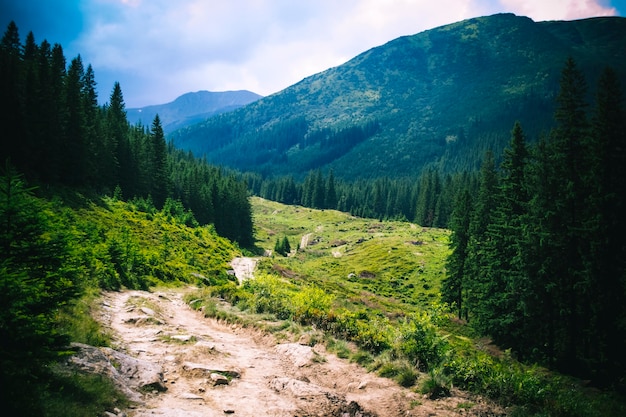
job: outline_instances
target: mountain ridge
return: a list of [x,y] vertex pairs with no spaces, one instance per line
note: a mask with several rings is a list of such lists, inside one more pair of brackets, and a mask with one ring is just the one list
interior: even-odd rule
[[[242,170],[251,170],[267,175],[292,175],[302,177],[311,169],[333,170],[337,176],[348,179],[410,176],[418,174],[426,167],[437,167],[446,171],[477,170],[483,154],[490,147],[497,155],[509,141],[509,132],[516,120],[520,120],[531,138],[551,128],[554,103],[562,67],[569,55],[578,61],[591,89],[605,65],[614,66],[622,80],[626,81],[626,19],[617,17],[564,21],[534,22],[531,18],[509,14],[498,14],[470,19],[395,39],[360,54],[344,64],[310,76],[287,88],[234,111],[172,133],[170,137],[176,145],[207,157],[209,161]],[[346,129],[361,128],[371,124],[379,126],[372,134],[356,134],[346,140]]]
[[200,90],[195,92],[188,92],[167,103],[127,109],[127,116],[130,122],[134,124],[140,123],[145,126],[150,126],[156,114],[159,114],[165,133],[170,132],[174,130],[203,120],[209,117],[236,109],[257,100],[263,96],[247,90],[233,90],[218,92]]

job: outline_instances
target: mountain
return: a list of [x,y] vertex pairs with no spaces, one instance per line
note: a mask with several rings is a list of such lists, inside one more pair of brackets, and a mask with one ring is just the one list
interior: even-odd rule
[[535,22],[509,13],[471,19],[396,39],[361,54],[344,64],[306,78],[297,84],[236,110],[174,132],[169,136],[177,146],[207,157],[209,161],[244,170],[276,175],[293,175],[301,178],[311,169],[332,169],[337,177],[347,179],[408,176],[420,173],[424,167],[433,166],[448,171],[476,170],[484,153],[489,147],[498,155],[510,139],[510,131],[515,121],[519,119],[530,141],[552,126],[555,95],[559,88],[560,73],[568,57],[573,57],[587,78],[590,103],[593,99],[596,81],[605,65],[613,67],[626,86],[626,19],[617,17],[564,21]]
[[141,123],[145,126],[150,126],[156,114],[160,117],[163,128],[166,133],[182,127],[197,123],[212,116],[231,111],[262,98],[262,96],[246,90],[238,91],[214,92],[204,91],[192,92],[182,95],[170,103],[148,106],[140,108],[131,108],[127,110],[128,121],[134,124]]

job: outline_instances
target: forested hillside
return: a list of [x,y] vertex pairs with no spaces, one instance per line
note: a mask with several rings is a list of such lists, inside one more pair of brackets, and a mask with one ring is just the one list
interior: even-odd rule
[[110,342],[91,317],[94,296],[100,289],[145,288],[158,284],[194,283],[207,285],[228,282],[228,262],[240,252],[233,241],[247,247],[253,243],[252,219],[246,184],[221,170],[167,144],[158,114],[148,127],[128,123],[121,86],[115,82],[108,104],[99,107],[96,94],[94,69],[84,65],[79,55],[67,64],[61,45],[51,45],[45,40],[38,44],[31,32],[22,44],[16,25],[11,22],[0,42],[0,121],[4,127],[0,155],[0,369],[1,400],[5,415],[44,416],[76,416],[99,415],[107,408],[123,406],[125,399],[103,375],[86,375],[60,370],[57,364],[71,352],[69,341],[105,345]]
[[0,79],[4,112],[0,117],[5,130],[0,160],[8,161],[32,183],[50,186],[68,186],[99,194],[119,195],[125,199],[137,197],[151,199],[157,209],[161,209],[168,198],[179,200],[192,211],[201,224],[213,223],[219,233],[245,246],[252,244],[252,224],[246,186],[220,170],[167,145],[160,118],[156,115],[149,126],[132,125],[128,122],[122,90],[119,83],[114,84],[108,105],[98,106],[94,71],[90,64],[85,68],[80,56],[73,58],[67,67],[61,44],[52,46],[46,41],[37,44],[31,31],[22,45],[17,28],[11,23],[2,39],[0,47]]
[[510,129],[517,119],[522,123],[531,143],[553,127],[554,100],[559,88],[559,72],[569,56],[573,57],[590,84],[595,85],[604,66],[612,66],[621,82],[626,81],[626,18],[601,18],[564,22],[535,22],[528,18],[507,14],[472,19],[399,38],[365,52],[342,65],[311,76],[292,86],[233,112],[209,119],[201,124],[174,132],[171,136],[176,146],[207,156],[208,160],[241,170],[256,172],[266,177],[289,175],[300,181],[312,170],[320,169],[327,174],[331,168],[340,180],[416,177],[426,168],[438,169],[442,173],[477,171],[485,151],[489,149],[499,156],[507,143]]
[[472,328],[510,349],[522,360],[539,363],[591,380],[595,385],[624,387],[626,336],[624,301],[626,297],[626,221],[623,216],[626,194],[626,137],[623,89],[617,73],[613,68],[605,68],[596,87],[591,88],[577,62],[569,58],[561,72],[553,117],[555,128],[537,141],[529,141],[523,125],[517,121],[511,128],[508,147],[501,154],[485,151],[479,176],[469,173],[443,175],[435,170],[426,171],[419,178],[366,180],[347,182],[336,179],[332,170],[326,176],[319,170],[310,172],[302,183],[291,177],[265,179],[254,173],[246,176],[252,190],[259,195],[279,201],[319,208],[337,208],[357,215],[382,219],[407,219],[426,226],[451,227],[453,252],[448,261],[442,296]]
[[584,76],[573,60],[569,60],[562,72],[555,114],[556,128],[538,143],[530,146],[520,123],[514,126],[509,145],[498,168],[491,153],[487,154],[481,169],[478,194],[468,189],[460,190],[457,196],[451,222],[453,252],[448,261],[448,275],[443,284],[442,299],[455,307],[459,317],[468,320],[472,327],[493,337],[502,347],[510,348],[523,360],[540,362],[578,376],[591,379],[597,385],[615,385],[624,390],[626,338],[626,222],[624,214],[626,207],[626,132],[623,93],[616,73],[610,68],[603,71],[592,112],[587,110],[587,86]]

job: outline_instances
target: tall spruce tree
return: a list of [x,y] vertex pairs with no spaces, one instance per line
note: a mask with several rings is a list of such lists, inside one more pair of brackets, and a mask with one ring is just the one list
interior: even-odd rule
[[466,277],[467,275],[467,263],[470,223],[472,212],[472,199],[469,188],[464,188],[458,191],[450,222],[450,227],[452,231],[450,242],[451,253],[447,260],[446,267],[447,274],[442,283],[442,300],[457,309],[458,318],[467,317],[465,302],[467,287]]
[[331,169],[328,176],[326,183],[325,190],[325,202],[324,207],[331,209],[337,209],[337,195],[335,185],[335,180],[333,170]]
[[479,186],[469,227],[469,237],[467,253],[467,265],[464,277],[468,294],[466,301],[467,310],[466,315],[473,317],[476,327],[484,331],[491,328],[491,320],[493,316],[493,310],[500,302],[498,295],[492,293],[492,278],[488,273],[488,260],[485,255],[488,248],[488,241],[490,237],[487,232],[493,216],[496,203],[496,196],[498,184],[494,157],[492,151],[487,151],[481,165]]
[[603,72],[599,81],[596,97],[596,105],[592,120],[592,143],[590,154],[592,159],[588,181],[592,185],[587,205],[589,213],[588,222],[590,247],[586,257],[586,264],[591,265],[591,290],[588,295],[590,306],[588,311],[587,336],[593,339],[589,346],[588,367],[595,371],[593,377],[598,381],[617,381],[626,371],[626,365],[622,359],[623,353],[626,349],[626,285],[626,218],[623,214],[626,210],[626,127],[625,123],[626,117],[621,86],[614,70],[608,67]]
[[489,277],[485,299],[486,307],[480,309],[491,314],[488,319],[490,331],[497,342],[508,347],[514,346],[520,355],[528,351],[528,339],[534,318],[533,310],[534,296],[525,266],[527,254],[524,234],[528,201],[528,186],[526,178],[528,155],[524,134],[520,123],[516,122],[511,133],[510,146],[504,150],[504,157],[500,167],[500,179],[491,223],[487,227],[483,273]]
[[24,167],[26,158],[23,154],[24,147],[25,123],[23,119],[24,99],[22,92],[23,78],[22,71],[23,49],[20,40],[18,28],[14,21],[11,20],[0,42],[0,85],[2,108],[0,115],[0,121],[4,131],[8,133],[0,150],[0,160],[5,162],[9,157],[20,170]]
[[84,73],[82,85],[83,85],[82,97],[83,101],[83,111],[85,118],[85,125],[84,132],[85,136],[87,181],[90,186],[101,188],[101,178],[105,175],[100,164],[100,160],[104,157],[106,150],[104,143],[101,120],[101,115],[96,88],[97,86],[94,71],[90,63]]
[[151,132],[149,136],[149,148],[148,153],[150,161],[151,174],[151,185],[149,191],[157,208],[161,208],[169,194],[169,171],[167,157],[167,145],[159,116],[157,114],[154,119],[152,125]]
[[588,171],[588,164],[586,159],[589,154],[588,143],[588,129],[585,98],[587,90],[586,81],[573,59],[569,57],[562,72],[555,116],[557,126],[551,135],[551,143],[556,179],[563,184],[553,197],[560,220],[551,224],[551,238],[558,242],[559,253],[552,259],[560,276],[559,288],[561,293],[559,298],[560,330],[558,358],[561,367],[568,371],[578,371],[581,365],[579,359],[584,349],[581,331],[585,296],[590,284],[588,270],[581,260],[588,249],[584,230],[586,209],[585,202],[588,191],[584,177]]
[[130,175],[131,155],[129,139],[129,125],[127,120],[124,100],[122,91],[119,82],[115,82],[110,98],[109,104],[107,109],[106,146],[110,151],[107,163],[109,176],[108,186],[112,188],[119,185],[125,192],[124,187],[129,188],[131,180]]
[[63,165],[62,176],[63,183],[73,185],[83,185],[87,172],[86,160],[87,162],[87,132],[83,90],[84,92],[84,67],[80,55],[71,61],[66,78],[66,102],[68,114],[65,127],[65,136],[63,143],[62,151],[65,155],[66,161]]

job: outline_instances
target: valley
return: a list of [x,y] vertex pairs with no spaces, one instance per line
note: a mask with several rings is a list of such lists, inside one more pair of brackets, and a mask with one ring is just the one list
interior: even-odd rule
[[[484,416],[529,415],[550,408],[576,406],[571,415],[585,415],[594,408],[602,415],[617,415],[624,406],[616,397],[585,388],[584,382],[553,373],[535,365],[524,365],[450,315],[440,303],[439,292],[448,245],[449,230],[430,229],[403,222],[380,222],[330,210],[316,210],[251,198],[256,227],[256,252],[234,258],[233,268],[240,281],[204,286],[155,287],[148,292],[127,290],[104,294],[97,315],[111,334],[113,348],[162,367],[164,391],[140,391],[141,400],[126,411],[129,416],[237,415],[362,416]],[[285,235],[295,247],[289,256],[270,255],[275,241]]]
[[[3,124],[12,135],[0,152],[0,305],[0,384],[7,415],[58,417],[127,416],[204,414],[281,415],[433,415],[597,417],[626,415],[623,352],[626,345],[624,180],[626,163],[623,95],[626,29],[625,18],[595,18],[569,22],[537,22],[510,13],[470,19],[394,40],[265,98],[246,92],[224,95],[207,110],[214,94],[190,94],[163,107],[126,110],[121,85],[115,81],[108,104],[99,106],[93,68],[79,56],[67,62],[60,45],[37,44],[31,31],[22,45],[15,21],[8,25],[1,47]],[[164,122],[170,122],[195,123],[166,135]],[[121,390],[108,377],[125,374],[130,384]],[[79,355],[83,351],[105,362],[100,369]],[[151,123],[130,118],[154,113]],[[153,380],[142,385],[145,369]]]

